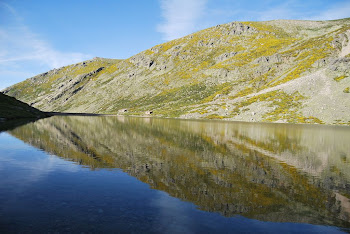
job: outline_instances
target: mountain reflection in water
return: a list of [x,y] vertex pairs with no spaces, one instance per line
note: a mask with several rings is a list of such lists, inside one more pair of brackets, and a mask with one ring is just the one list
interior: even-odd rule
[[100,168],[119,168],[156,189],[164,191],[172,196],[196,204],[200,210],[220,213],[225,216],[239,215],[264,221],[283,222],[295,222],[350,227],[350,127],[340,127],[276,124],[240,123],[208,121],[197,121],[150,118],[115,117],[95,117],[57,116],[24,125],[8,133],[47,152],[89,167],[93,170]]

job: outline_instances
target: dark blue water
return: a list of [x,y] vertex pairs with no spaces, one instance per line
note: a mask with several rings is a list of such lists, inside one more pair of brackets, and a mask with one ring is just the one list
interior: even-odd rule
[[[291,203],[298,203],[300,219],[287,218],[279,220],[275,218],[289,213],[286,203],[276,201],[276,206],[260,200],[252,200],[250,205],[238,212],[234,208],[230,214],[225,207],[230,199],[224,197],[224,194],[237,193],[251,191],[254,184],[264,184],[251,176],[243,174],[253,181],[250,185],[239,183],[221,192],[220,187],[215,187],[212,181],[202,173],[199,168],[188,172],[193,180],[192,186],[206,186],[206,195],[196,194],[196,190],[189,188],[189,182],[177,182],[179,176],[172,170],[186,163],[186,159],[178,166],[167,160],[163,160],[162,151],[151,147],[149,135],[139,139],[134,132],[126,134],[135,140],[135,150],[120,149],[118,142],[130,141],[123,129],[126,120],[120,121],[98,119],[94,126],[92,117],[74,117],[62,120],[66,130],[65,134],[74,132],[86,146],[77,143],[73,146],[62,138],[56,128],[47,127],[49,123],[57,123],[58,119],[49,119],[23,126],[9,132],[0,132],[0,229],[2,233],[83,233],[131,233],[209,233],[260,232],[288,233],[311,232],[337,233],[348,230],[346,212],[332,208],[330,204],[322,210],[310,200],[304,204],[302,198],[297,201],[291,198]],[[161,139],[168,139],[158,147],[166,146],[169,153],[188,146],[175,145],[178,141],[170,138],[166,133]],[[134,158],[125,164],[103,157],[116,157],[122,152],[126,152],[121,157],[132,154]],[[326,195],[330,190],[339,191],[339,183],[347,184],[346,177],[339,179],[336,185],[320,188]],[[215,182],[223,186],[225,178],[229,181],[230,169],[226,166],[221,169],[221,182]],[[92,134],[98,127],[105,126],[112,121],[106,134]],[[156,181],[155,162],[162,163],[161,171],[166,171]],[[78,128],[79,124],[96,129],[89,133],[82,134],[83,128]],[[159,136],[161,129],[159,123],[153,123],[152,128],[157,129],[153,136]],[[314,181],[321,176],[306,175],[310,184],[319,183]],[[269,188],[285,191],[279,182]],[[139,161],[146,164],[144,172],[139,168],[135,168]],[[212,167],[200,159],[199,165],[207,169]],[[212,146],[198,146],[203,154]],[[90,162],[81,154],[91,156],[97,162]],[[111,136],[115,137],[115,148],[109,141]],[[219,153],[223,158],[225,153],[231,154],[228,150]],[[126,128],[141,127],[134,123]],[[150,175],[146,178],[144,173],[154,173],[154,178]],[[189,146],[194,152],[199,153],[193,145]],[[193,157],[188,150],[188,155],[180,154],[184,157]],[[76,125],[77,129],[66,127],[71,124]],[[16,138],[21,134],[24,140],[30,144]],[[199,159],[187,159],[187,164],[193,164],[192,160]],[[190,130],[191,136],[195,137],[196,131]],[[145,146],[140,147],[140,140],[145,141]],[[139,135],[143,136],[149,131],[141,131]],[[305,172],[292,172],[304,176]],[[212,148],[213,155],[219,150]],[[143,125],[139,120],[133,120],[138,124]],[[209,136],[202,131],[200,136]],[[136,157],[137,152],[144,157]],[[325,202],[331,203],[334,197]],[[215,126],[207,123],[208,128]],[[62,155],[53,155],[54,151]],[[151,154],[146,153],[146,149],[150,150]],[[176,157],[174,152],[169,157]],[[49,144],[45,151],[43,146]],[[266,194],[272,191],[261,191]],[[288,202],[289,198],[282,195]],[[103,124],[98,121],[108,121]],[[232,154],[228,157],[238,157]],[[147,161],[148,157],[155,157]],[[179,122],[174,122],[177,127]],[[152,142],[158,142],[160,138]]]

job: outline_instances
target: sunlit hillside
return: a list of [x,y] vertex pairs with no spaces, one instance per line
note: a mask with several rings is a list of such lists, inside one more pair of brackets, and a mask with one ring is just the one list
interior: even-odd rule
[[234,22],[215,26],[169,42],[155,46],[125,60],[97,58],[80,63],[56,69],[24,81],[6,89],[5,93],[44,111],[80,112],[143,115],[151,110],[154,116],[171,117],[218,119],[252,121],[332,124],[350,124],[350,90],[350,19],[332,21],[305,21],[281,20],[262,22]]

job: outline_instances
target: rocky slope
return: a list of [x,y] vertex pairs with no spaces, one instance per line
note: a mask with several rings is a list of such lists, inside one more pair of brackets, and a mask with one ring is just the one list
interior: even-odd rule
[[350,18],[333,21],[307,21],[281,20],[262,22],[234,22],[220,25],[197,32],[182,38],[164,43],[124,60],[118,60],[98,58],[46,72],[8,88],[4,92],[45,111],[112,113],[143,115],[151,110],[155,116],[173,117],[221,119],[251,121],[306,123],[350,124],[349,108],[350,104]]

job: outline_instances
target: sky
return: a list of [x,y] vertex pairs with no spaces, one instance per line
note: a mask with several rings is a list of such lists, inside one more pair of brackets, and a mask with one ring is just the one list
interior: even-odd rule
[[260,21],[280,19],[330,20],[350,17],[350,0],[288,0],[284,1],[268,0],[264,1],[258,0],[119,0],[102,0],[98,1],[88,0],[61,0],[57,1],[39,0],[0,0],[0,90],[31,77],[52,69],[97,57],[124,59],[156,45],[219,24],[235,21]]

